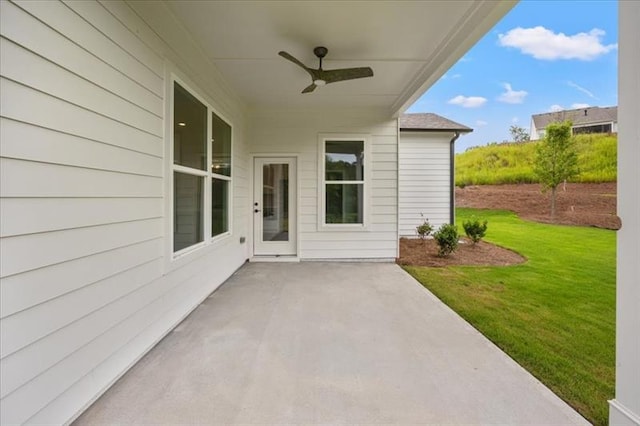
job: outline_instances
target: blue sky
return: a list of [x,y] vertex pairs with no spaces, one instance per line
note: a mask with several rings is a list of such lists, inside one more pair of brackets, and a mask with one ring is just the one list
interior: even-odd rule
[[584,106],[617,106],[617,46],[618,26],[616,1],[524,1],[517,5],[482,39],[408,110],[408,112],[432,112],[473,128],[474,132],[460,138],[456,144],[456,152],[463,152],[466,148],[510,139],[509,127],[515,124],[529,131],[531,115],[558,109],[580,108]]

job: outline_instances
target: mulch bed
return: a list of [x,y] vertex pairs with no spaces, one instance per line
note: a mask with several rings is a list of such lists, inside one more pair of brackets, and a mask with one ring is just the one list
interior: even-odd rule
[[446,257],[439,257],[437,243],[432,239],[416,239],[400,238],[400,256],[397,260],[397,264],[404,265],[442,267],[456,265],[493,266],[504,266],[522,263],[526,261],[524,257],[510,250],[482,241],[481,241],[474,246],[470,240],[463,238],[459,244],[457,250],[452,254]]
[[[557,214],[554,223],[559,224],[597,227],[616,230],[620,228],[620,221],[616,214],[617,200],[616,182],[611,183],[589,184],[570,183],[559,187],[557,197]],[[515,185],[495,185],[467,186],[463,188],[456,188],[456,206],[483,209],[501,209],[513,211],[523,219],[547,223],[551,223],[550,212],[550,193],[541,193],[539,184],[519,184]],[[514,252],[483,241],[474,246],[469,240],[458,246],[458,250],[448,257],[441,258],[437,255],[438,249],[436,242],[432,239],[423,240],[401,238],[400,243],[400,256],[397,261],[401,265],[429,266],[438,267],[457,265],[471,265],[484,266],[509,265],[523,263],[526,259]]]

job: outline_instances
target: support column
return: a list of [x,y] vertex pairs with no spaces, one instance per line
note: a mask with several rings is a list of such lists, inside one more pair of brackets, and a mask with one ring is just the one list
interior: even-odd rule
[[640,2],[632,1],[619,1],[619,53],[618,164],[618,213],[622,222],[622,228],[617,234],[617,290],[616,323],[616,397],[610,403],[610,425],[640,425],[640,261],[640,186],[640,119],[640,32]]

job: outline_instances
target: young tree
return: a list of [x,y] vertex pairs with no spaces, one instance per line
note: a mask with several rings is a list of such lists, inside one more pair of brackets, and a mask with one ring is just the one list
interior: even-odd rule
[[538,177],[542,186],[542,191],[551,190],[551,218],[555,222],[556,206],[556,201],[557,185],[574,176],[578,173],[577,160],[577,154],[574,141],[572,137],[571,130],[572,123],[567,121],[560,123],[552,123],[546,127],[544,139],[537,143],[534,165],[534,172]]
[[530,136],[526,131],[525,129],[516,125],[511,125],[509,129],[509,131],[511,135],[514,142],[523,142],[528,141],[530,140]]

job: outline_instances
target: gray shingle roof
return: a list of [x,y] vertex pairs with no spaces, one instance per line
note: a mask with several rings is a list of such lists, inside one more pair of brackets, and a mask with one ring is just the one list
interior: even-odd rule
[[446,131],[472,132],[473,129],[433,113],[414,113],[410,114],[404,114],[400,116],[399,123],[400,130],[423,131],[437,131],[441,130]]
[[544,129],[549,124],[553,122],[561,122],[569,120],[573,123],[573,126],[581,126],[591,124],[617,122],[617,106],[611,107],[591,107],[553,112],[532,115],[533,122],[536,129]]

